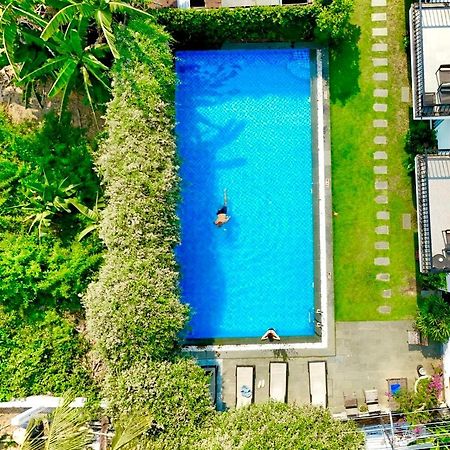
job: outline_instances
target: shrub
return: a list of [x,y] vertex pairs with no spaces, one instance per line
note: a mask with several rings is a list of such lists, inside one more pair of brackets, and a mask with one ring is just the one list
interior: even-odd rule
[[188,308],[179,302],[178,272],[173,250],[179,239],[179,221],[176,214],[179,191],[178,164],[173,132],[174,124],[173,96],[175,80],[168,36],[153,25],[148,26],[145,34],[154,36],[149,38],[134,29],[144,27],[142,23],[132,23],[118,32],[118,45],[123,55],[113,69],[113,98],[108,107],[106,118],[107,136],[99,147],[97,166],[104,180],[108,205],[104,211],[100,232],[108,250],[97,281],[91,285],[85,298],[89,331],[106,361],[119,368],[126,368],[143,358],[167,359],[178,346],[178,337],[188,318]]
[[431,339],[437,342],[447,342],[450,338],[450,305],[441,296],[435,295],[420,299],[416,319],[416,326],[419,331]]
[[[208,383],[204,371],[191,360],[180,357],[175,362],[156,362],[146,359],[138,361],[125,370],[115,373],[111,371],[106,380],[104,392],[107,398],[116,400],[111,405],[111,414],[115,417],[138,410],[141,414],[153,417],[155,434],[164,441],[172,442],[172,448],[176,447],[173,442],[174,438],[183,440],[183,435],[190,433],[198,426],[203,425],[213,412],[211,401],[208,392]],[[157,430],[162,431],[162,436],[158,436]]]
[[436,131],[430,127],[429,121],[411,121],[409,130],[406,135],[405,142],[405,150],[408,155],[404,163],[404,165],[409,172],[414,172],[414,159],[417,154],[423,154],[426,152],[433,153],[437,147],[437,142]]
[[256,6],[249,8],[186,9],[168,8],[158,9],[154,13],[158,22],[163,25],[176,42],[178,47],[197,47],[202,48],[219,47],[226,41],[246,42],[271,41],[310,41],[316,38],[326,41],[335,41],[343,39],[346,35],[352,5],[351,0],[335,0],[330,4],[325,6],[318,1],[306,5],[285,7],[281,6]]
[[36,311],[24,318],[10,312],[6,313],[0,306],[0,400],[4,401],[14,397],[19,398],[30,395],[40,395],[46,393],[61,394],[68,390],[72,390],[76,393],[85,395],[93,389],[89,374],[82,362],[84,355],[87,350],[87,343],[75,332],[73,324],[62,318],[54,311],[50,310],[43,312]]
[[271,402],[263,404],[253,405],[249,407],[218,414],[211,428],[206,429],[202,439],[190,448],[199,449],[217,450],[224,449],[246,449],[259,450],[274,449],[295,450],[300,449],[329,450],[351,450],[364,448],[364,438],[362,433],[357,430],[355,424],[351,421],[345,422],[333,419],[329,411],[325,409],[308,406],[301,407],[275,402]]

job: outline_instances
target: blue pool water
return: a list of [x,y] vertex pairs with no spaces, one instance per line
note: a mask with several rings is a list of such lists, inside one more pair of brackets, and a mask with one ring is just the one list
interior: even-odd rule
[[[191,328],[187,337],[194,339],[260,337],[270,327],[275,328],[281,337],[312,335],[315,331],[309,316],[314,306],[313,259],[312,154],[310,87],[310,57],[307,49],[282,49],[274,50],[178,51],[176,69],[179,81],[176,93],[176,108],[178,148],[181,159],[182,199],[179,210],[182,229],[182,244],[176,249],[182,276],[181,286],[183,299],[192,307]],[[222,207],[223,189],[227,189],[229,222],[220,229],[213,225],[216,211]]]

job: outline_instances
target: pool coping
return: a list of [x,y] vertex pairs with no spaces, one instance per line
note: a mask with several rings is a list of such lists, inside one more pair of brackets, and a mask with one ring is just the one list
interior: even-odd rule
[[[271,356],[277,352],[288,352],[292,357],[297,354],[302,356],[311,355],[323,356],[335,354],[334,288],[333,283],[332,221],[331,164],[329,90],[329,78],[328,49],[310,43],[306,45],[302,43],[290,43],[289,48],[301,47],[308,48],[315,53],[315,60],[310,61],[317,66],[317,76],[312,79],[312,93],[311,97],[313,114],[312,115],[312,125],[316,127],[317,132],[313,132],[313,142],[318,151],[313,153],[313,158],[318,162],[317,173],[317,185],[313,189],[319,194],[314,196],[318,206],[314,208],[315,217],[319,218],[318,243],[319,251],[315,253],[315,263],[319,264],[320,282],[320,308],[315,299],[315,312],[320,309],[321,313],[315,314],[316,328],[316,336],[298,336],[299,342],[232,343],[217,343],[202,345],[189,344],[183,347],[183,351],[201,360],[222,357],[236,358],[240,352],[245,357],[249,357],[252,351],[252,357],[262,357]],[[247,48],[268,48],[262,44],[258,47],[251,43]],[[317,107],[313,108],[313,101]]]

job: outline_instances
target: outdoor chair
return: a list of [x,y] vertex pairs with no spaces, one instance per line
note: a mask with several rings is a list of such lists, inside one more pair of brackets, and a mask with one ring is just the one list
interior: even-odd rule
[[396,401],[395,396],[401,392],[407,390],[407,378],[392,378],[387,380],[388,385],[389,403],[389,407],[394,410],[398,408],[398,405]]
[[310,396],[310,400],[312,405],[317,406],[327,407],[328,394],[327,389],[327,367],[325,361],[313,361],[308,363],[309,380]]
[[269,366],[269,398],[276,401],[283,402],[287,402],[287,391],[288,371],[288,367],[287,363],[283,362],[271,362]]
[[446,229],[448,230],[443,230],[442,232],[444,243],[444,248],[442,252],[443,252],[444,256],[448,258],[450,255],[450,230]]
[[255,370],[254,366],[236,366],[236,408],[247,406],[253,403],[254,397],[254,374]]
[[364,392],[365,400],[368,410],[369,414],[373,414],[380,413],[381,411],[378,398],[378,390],[376,389],[373,389],[369,390],[365,390]]
[[428,344],[428,339],[424,336],[417,330],[408,330],[407,333],[407,339],[408,345],[412,345],[427,346]]
[[359,412],[358,405],[358,401],[354,393],[352,396],[346,396],[344,393],[344,405],[346,413],[348,417],[352,417],[357,416]]

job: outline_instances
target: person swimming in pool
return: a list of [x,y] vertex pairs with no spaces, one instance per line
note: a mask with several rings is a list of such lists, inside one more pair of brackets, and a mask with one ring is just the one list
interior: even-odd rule
[[216,215],[217,215],[216,219],[214,223],[217,227],[221,227],[222,226],[230,220],[230,216],[227,215],[227,201],[226,188],[224,191],[224,199],[223,206],[217,211]]

